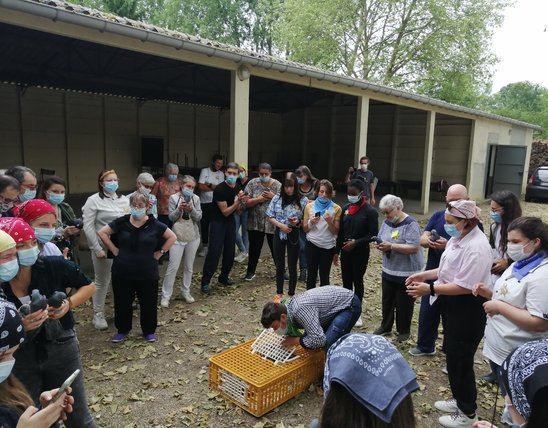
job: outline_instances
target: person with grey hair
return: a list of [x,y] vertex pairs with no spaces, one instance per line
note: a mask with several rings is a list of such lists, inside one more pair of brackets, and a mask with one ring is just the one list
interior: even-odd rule
[[18,199],[20,189],[20,185],[18,181],[13,177],[6,175],[0,175],[0,217],[4,216],[14,205]]
[[151,192],[155,185],[155,181],[153,177],[150,173],[146,172],[142,172],[137,176],[136,183],[136,191],[128,195],[129,199],[134,193],[138,192],[145,195],[149,197],[149,201],[147,209],[147,214],[152,215],[156,218],[158,218],[157,199]]
[[14,178],[19,182],[20,186],[20,190],[18,198],[18,204],[35,198],[37,191],[37,181],[35,172],[31,169],[27,167],[23,166],[14,166],[5,171],[5,175],[10,176]]
[[196,185],[196,180],[191,175],[184,175],[181,180],[183,187],[181,193],[177,194],[171,196],[169,201],[170,219],[173,223],[173,231],[177,237],[177,239],[171,249],[168,267],[163,281],[161,302],[161,306],[167,308],[173,292],[173,287],[181,261],[183,259],[183,273],[181,291],[182,298],[188,303],[192,303],[195,301],[190,292],[190,286],[193,273],[193,267],[196,253],[200,243],[199,224],[202,214],[200,203],[200,199],[194,192]]
[[378,237],[383,241],[375,246],[382,254],[382,319],[380,327],[375,330],[374,334],[390,336],[395,319],[398,334],[396,339],[401,342],[409,340],[410,334],[410,328],[413,315],[414,299],[406,294],[405,280],[411,275],[423,269],[423,253],[420,247],[420,227],[417,221],[403,211],[403,201],[398,196],[387,194],[380,200],[379,208],[385,219],[380,228]]
[[150,193],[157,198],[157,208],[158,220],[170,227],[172,225],[169,219],[169,199],[171,196],[180,192],[182,188],[181,182],[178,177],[179,171],[179,167],[175,164],[171,163],[167,163],[164,169],[164,175],[156,181]]
[[[147,342],[156,342],[158,285],[159,279],[159,272],[158,261],[170,248],[177,239],[175,234],[164,224],[146,213],[149,200],[148,196],[136,191],[129,199],[130,207],[130,213],[113,221],[98,231],[98,235],[114,257],[112,268],[112,284],[114,299],[115,321],[117,332],[112,338],[113,343],[122,342],[127,336],[132,328],[133,302],[136,296],[139,302],[140,310],[140,322],[143,335]],[[116,234],[116,244],[111,239],[112,234]]]

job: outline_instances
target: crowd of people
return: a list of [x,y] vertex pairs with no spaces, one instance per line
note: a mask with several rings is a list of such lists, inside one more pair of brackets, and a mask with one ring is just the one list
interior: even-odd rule
[[[168,309],[182,261],[180,296],[189,305],[195,301],[191,290],[195,257],[204,257],[199,290],[206,297],[218,288],[256,279],[265,237],[275,270],[275,298],[264,306],[260,323],[284,336],[283,345],[325,349],[327,356],[324,384],[325,404],[316,426],[339,427],[344,419],[357,427],[415,427],[411,394],[418,386],[413,372],[400,354],[383,336],[392,336],[394,324],[397,342],[409,341],[416,299],[420,298],[417,342],[408,352],[415,357],[435,355],[440,319],[451,399],[435,401],[434,408],[447,414],[438,419],[443,427],[488,426],[478,420],[474,356],[484,338],[483,352],[506,403],[501,419],[511,426],[525,426],[530,420],[548,422],[546,411],[539,403],[548,395],[545,363],[534,362],[535,370],[527,372],[518,366],[531,357],[519,349],[532,346],[539,355],[546,355],[548,332],[548,293],[543,284],[548,275],[548,226],[539,218],[523,217],[518,197],[504,190],[490,196],[490,224],[485,235],[479,209],[462,184],[451,185],[446,196],[446,209],[435,212],[422,232],[418,221],[406,213],[401,197],[385,194],[376,207],[375,193],[377,181],[365,156],[345,175],[346,203],[339,205],[334,200],[335,188],[328,179],[317,179],[305,164],[274,178],[271,164],[261,162],[255,172],[215,154],[199,176],[180,175],[178,165],[168,163],[158,180],[146,171],[137,176],[133,193],[120,194],[118,174],[111,168],[98,173],[97,192],[86,199],[80,220],[66,200],[66,184],[62,177],[50,176],[39,183],[33,170],[15,165],[0,176],[0,329],[0,390],[11,394],[0,396],[0,422],[8,426],[44,426],[62,418],[68,428],[96,426],[88,409],[73,309],[92,298],[94,328],[106,331],[105,299],[112,284],[116,333],[110,338],[114,344],[124,341],[132,329],[133,310],[139,308],[141,334],[147,342],[157,341],[158,306]],[[381,284],[382,321],[372,334],[351,334],[352,327],[363,325],[365,279]],[[80,270],[80,239],[85,236],[95,274],[93,281]],[[371,250],[382,256],[382,273],[379,279],[366,275]],[[56,388],[75,370],[81,371],[60,401],[52,399]],[[332,265],[341,265],[342,287],[334,286],[330,276]],[[243,278],[231,278],[234,262],[248,264]],[[159,264],[168,263],[161,285]],[[298,280],[306,284],[306,291],[297,294]],[[218,280],[212,283],[220,261]]]

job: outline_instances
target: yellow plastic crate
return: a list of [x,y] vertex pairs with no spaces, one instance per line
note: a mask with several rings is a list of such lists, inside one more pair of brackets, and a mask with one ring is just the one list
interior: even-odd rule
[[259,354],[252,354],[251,346],[255,339],[254,339],[217,354],[209,359],[209,382],[210,388],[218,391],[226,398],[256,417],[260,417],[306,389],[323,375],[325,356],[323,350],[308,350],[298,346],[295,352],[300,357],[287,363],[276,365],[271,361],[263,359]]

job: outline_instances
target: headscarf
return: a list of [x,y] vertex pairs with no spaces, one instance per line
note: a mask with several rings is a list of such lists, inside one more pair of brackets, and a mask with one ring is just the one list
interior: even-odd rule
[[459,200],[455,201],[448,202],[447,206],[446,213],[458,218],[471,219],[475,218],[480,220],[480,213],[481,211],[474,201],[466,200]]
[[336,381],[345,388],[353,397],[370,411],[386,423],[390,423],[394,411],[409,394],[419,388],[415,374],[407,362],[394,346],[383,337],[370,334],[347,334],[341,338],[330,347],[327,355],[324,376],[324,399],[328,396],[331,383]]
[[10,235],[17,244],[31,240],[35,240],[36,238],[34,231],[30,225],[22,219],[13,217],[8,217],[4,218],[0,218],[0,229]]
[[0,230],[0,253],[15,247],[16,243],[12,237],[7,233],[2,230]]
[[20,344],[24,341],[24,332],[21,318],[17,310],[13,304],[3,299],[0,299],[0,356],[9,349]]
[[50,213],[56,215],[56,208],[48,202],[44,200],[40,199],[32,199],[21,204],[14,208],[14,213],[16,217],[20,217],[25,221],[30,224],[34,220],[42,216]]
[[501,367],[503,383],[510,396],[512,403],[521,416],[527,420],[531,417],[531,405],[538,390],[548,386],[548,338],[539,340],[528,342],[518,348],[506,358]]

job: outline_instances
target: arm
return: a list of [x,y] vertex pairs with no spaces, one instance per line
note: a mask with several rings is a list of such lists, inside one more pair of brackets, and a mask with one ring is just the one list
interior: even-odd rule
[[300,343],[303,348],[313,349],[322,348],[326,342],[326,337],[322,327],[321,326],[319,320],[319,315],[317,309],[308,307],[299,309],[298,316],[294,316],[304,328],[304,335],[300,339]]
[[159,192],[159,181],[156,181],[150,193],[155,196],[157,197]]
[[375,204],[376,206],[375,193],[375,186],[373,180],[372,181],[370,184],[370,193],[371,195],[370,204],[374,206]]
[[[436,295],[443,295],[454,296],[472,294],[472,290],[468,288],[462,287],[460,285],[453,283],[448,283],[446,284],[437,284],[433,285],[434,291]],[[407,285],[407,294],[415,298],[427,295],[431,293],[431,285],[423,282],[413,282]]]
[[168,211],[169,213],[168,217],[170,221],[174,223],[180,219],[182,215],[183,211],[180,208],[180,203],[179,203],[182,198],[180,198],[179,194],[175,194],[177,195],[172,195],[169,199]]
[[95,229],[95,225],[97,210],[96,202],[90,197],[86,202],[82,209],[84,227],[83,228],[85,234],[87,239],[88,245],[90,250],[95,252],[96,254],[103,251],[101,246]]
[[490,300],[483,305],[488,316],[493,316],[499,314],[503,316],[522,329],[533,332],[543,333],[548,331],[548,320],[531,314],[527,309],[521,309],[500,300]]
[[390,245],[390,250],[393,251],[397,252],[402,254],[409,255],[417,253],[420,249],[419,245],[406,244],[392,243]]
[[214,187],[212,187],[212,184],[208,182],[208,179],[207,168],[205,168],[201,170],[198,182],[198,187],[200,191],[204,192],[208,192],[214,190]]
[[114,233],[110,225],[106,225],[97,232],[97,234],[108,249],[109,250],[115,255],[113,256],[117,256],[119,252],[119,250],[114,244],[110,238],[110,236]]
[[236,196],[235,200],[231,206],[228,206],[226,201],[218,201],[216,202],[222,214],[226,217],[230,216],[233,213],[239,208],[239,202]]
[[378,213],[375,209],[371,209],[367,211],[366,226],[366,235],[363,237],[356,240],[357,247],[364,247],[369,245],[370,238],[378,235],[379,231],[378,222]]
[[202,213],[200,200],[198,196],[193,196],[192,200],[193,206],[193,208],[190,214],[191,219],[195,222],[199,222],[200,221],[202,217]]

